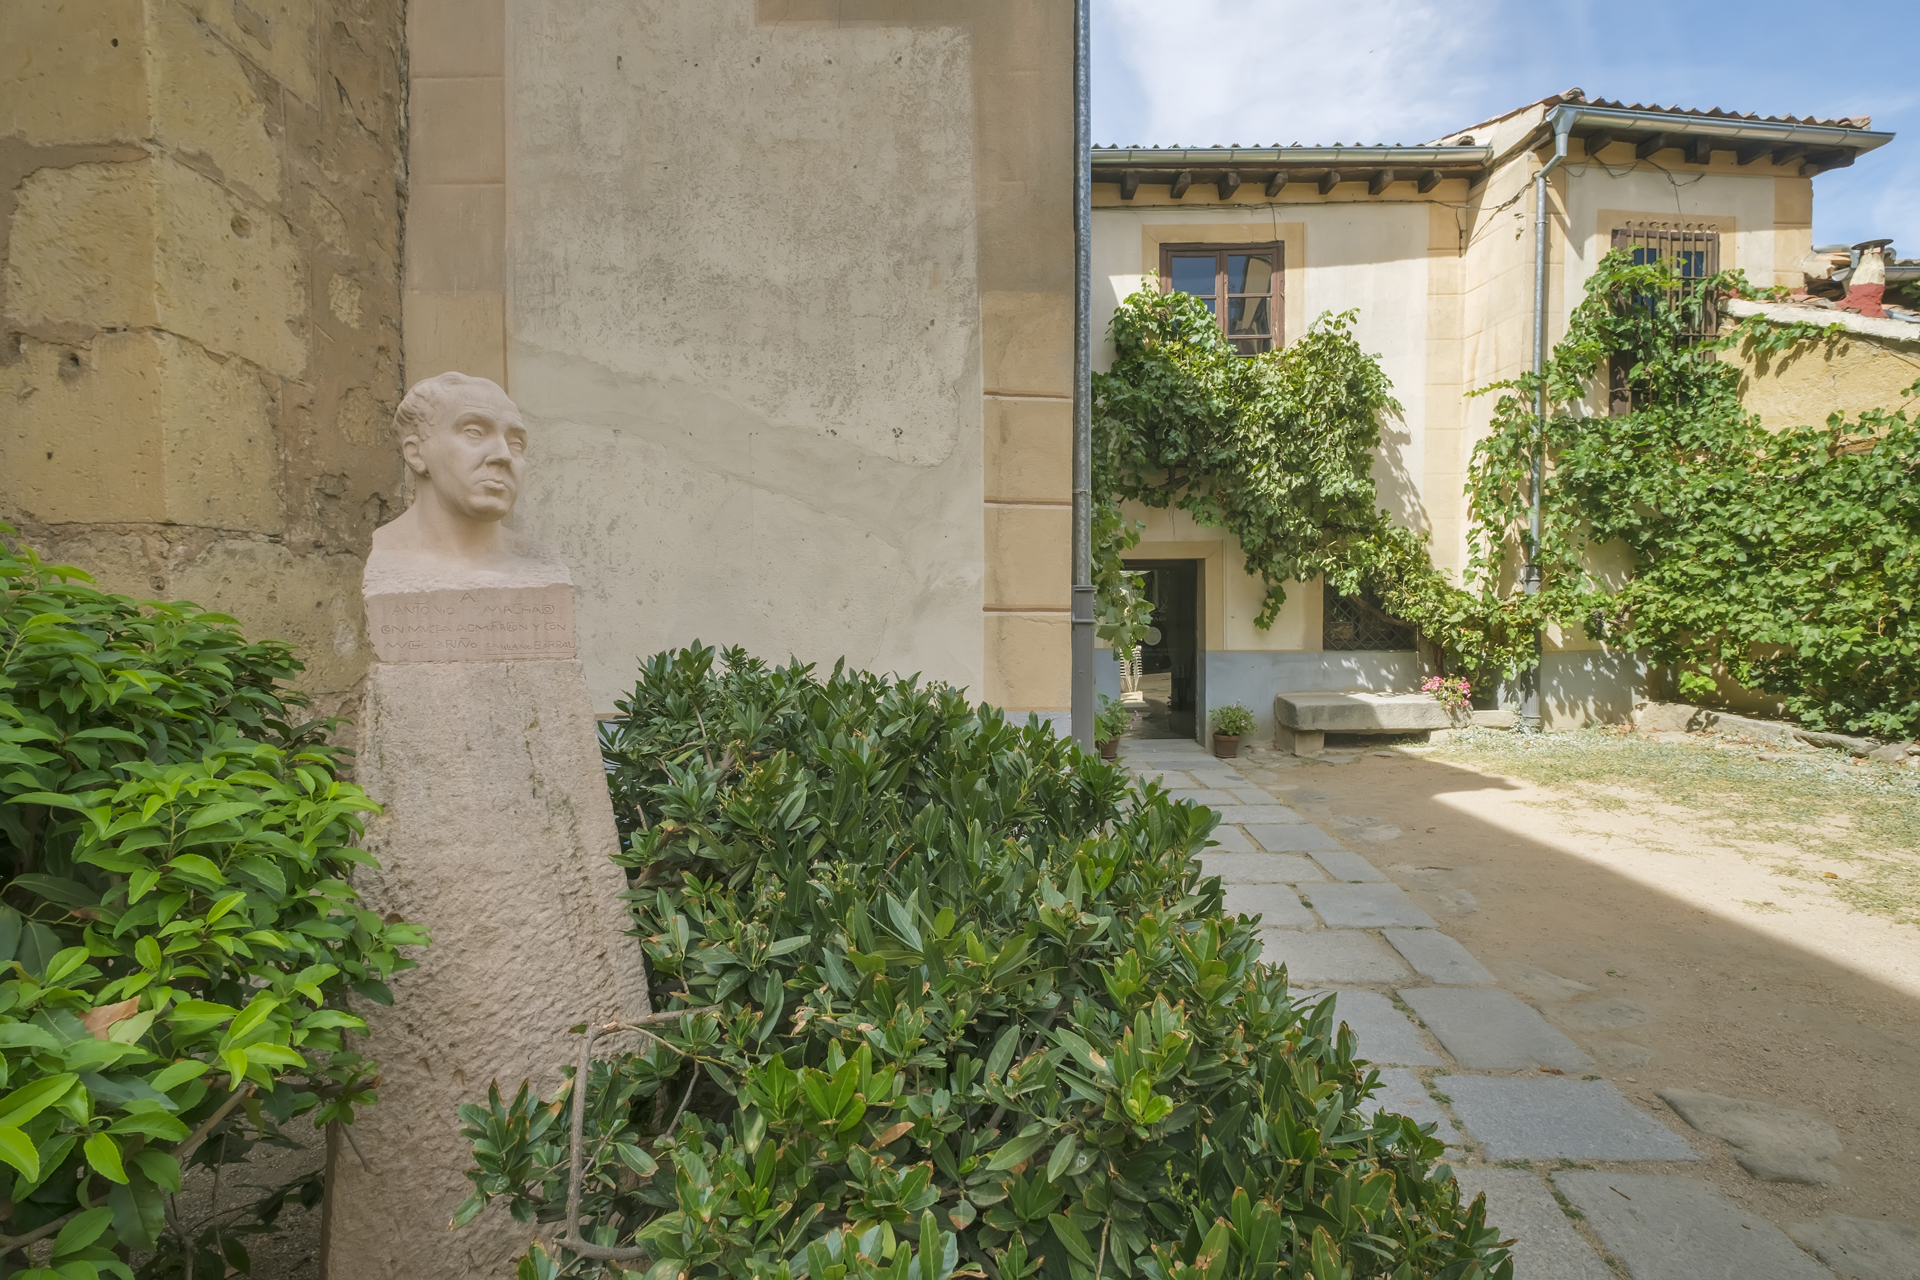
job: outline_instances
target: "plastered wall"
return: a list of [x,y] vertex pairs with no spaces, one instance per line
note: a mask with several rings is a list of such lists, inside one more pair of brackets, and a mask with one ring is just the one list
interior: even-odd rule
[[1865,411],[1906,409],[1911,418],[1920,407],[1907,394],[1920,380],[1920,340],[1905,341],[1845,332],[1829,340],[1806,343],[1780,357],[1752,358],[1733,353],[1745,374],[1742,402],[1771,429],[1800,425],[1822,426],[1836,411],[1855,421]]
[[385,435],[400,390],[401,38],[397,0],[10,0],[0,8],[0,515],[51,557],[89,570],[103,587],[147,598],[188,599],[237,617],[252,634],[294,641],[322,710],[338,710],[365,667],[357,581],[371,529],[393,513],[398,469]]
[[532,478],[517,518],[522,529],[561,548],[578,581],[582,657],[602,709],[631,686],[637,657],[696,639],[827,664],[837,661],[948,680],[1009,708],[1055,713],[1067,707],[1071,348],[1071,45],[1066,5],[729,0],[703,5],[576,0],[471,7],[421,0],[409,20],[415,70],[407,328],[408,375],[496,366],[533,430]]
[[[1161,244],[1281,241],[1285,245],[1286,331],[1290,340],[1321,312],[1359,308],[1359,341],[1379,356],[1405,412],[1386,423],[1374,471],[1382,505],[1401,523],[1431,532],[1435,563],[1456,574],[1466,565],[1469,518],[1463,493],[1474,445],[1487,434],[1496,396],[1467,394],[1517,376],[1532,362],[1534,239],[1533,177],[1546,155],[1518,150],[1542,117],[1536,107],[1475,131],[1500,159],[1484,181],[1448,180],[1420,199],[1392,186],[1382,197],[1356,198],[1347,184],[1322,197],[1307,183],[1292,183],[1271,201],[1251,182],[1223,202],[1198,183],[1177,202],[1151,185],[1124,202],[1113,184],[1095,186],[1095,313],[1103,318],[1158,268]],[[1765,161],[1743,168],[1727,153],[1703,167],[1681,165],[1676,151],[1635,162],[1632,145],[1615,144],[1598,156],[1586,156],[1576,140],[1568,163],[1548,179],[1547,341],[1558,341],[1616,227],[1644,219],[1720,229],[1723,267],[1742,267],[1757,284],[1798,283],[1800,262],[1811,243],[1811,180]],[[1261,595],[1231,532],[1197,526],[1185,513],[1125,509],[1148,526],[1135,555],[1147,559],[1192,558],[1204,563],[1209,699],[1225,690],[1311,686],[1300,679],[1364,685],[1389,678],[1391,671],[1327,665],[1343,655],[1320,655],[1320,602],[1317,587],[1288,584],[1289,601],[1271,630],[1253,626]],[[1752,405],[1768,419],[1823,421],[1827,411],[1893,404],[1920,372],[1910,344],[1858,339],[1828,352],[1750,371]],[[1632,656],[1611,652],[1579,631],[1553,628],[1545,635],[1548,726],[1620,718],[1644,674]],[[1626,572],[1619,547],[1593,548],[1595,570],[1615,579]],[[1098,368],[1113,360],[1110,340],[1096,350]]]

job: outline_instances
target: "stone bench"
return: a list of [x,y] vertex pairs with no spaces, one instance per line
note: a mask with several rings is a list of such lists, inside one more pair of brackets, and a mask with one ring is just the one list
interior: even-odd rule
[[1360,692],[1311,691],[1275,695],[1274,708],[1276,746],[1299,756],[1316,757],[1323,752],[1326,734],[1399,734],[1447,729],[1454,725],[1449,712],[1429,693],[1388,694]]

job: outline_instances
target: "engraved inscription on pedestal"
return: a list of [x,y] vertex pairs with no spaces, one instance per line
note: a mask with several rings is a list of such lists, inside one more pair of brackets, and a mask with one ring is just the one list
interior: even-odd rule
[[567,659],[575,657],[573,588],[565,583],[530,587],[453,589],[366,595],[369,634],[378,660],[389,663]]

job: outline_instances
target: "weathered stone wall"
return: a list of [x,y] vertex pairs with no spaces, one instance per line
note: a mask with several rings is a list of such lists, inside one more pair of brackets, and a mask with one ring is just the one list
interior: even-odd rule
[[373,527],[395,513],[399,468],[384,437],[401,389],[399,244],[403,201],[403,0],[5,0],[0,10],[0,511],[49,557],[87,568],[103,587],[151,598],[188,599],[239,617],[252,634],[292,640],[309,666],[305,683],[331,711],[365,671],[357,578]]
[[[1869,410],[1915,409],[1905,394],[1920,378],[1920,333],[1905,340],[1873,333],[1842,333],[1831,340],[1802,344],[1782,356],[1753,359],[1736,356],[1745,376],[1742,402],[1772,430],[1798,425],[1823,425],[1831,413],[1839,412],[1852,419]],[[1832,312],[1810,311],[1795,317],[1822,324],[1831,323]],[[1891,328],[1899,322],[1881,321],[1878,327]]]

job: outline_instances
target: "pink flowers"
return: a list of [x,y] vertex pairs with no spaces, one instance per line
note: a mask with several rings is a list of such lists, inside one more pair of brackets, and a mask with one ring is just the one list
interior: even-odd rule
[[1420,691],[1432,694],[1447,709],[1465,709],[1470,703],[1471,683],[1463,677],[1452,677],[1432,676],[1423,681]]

